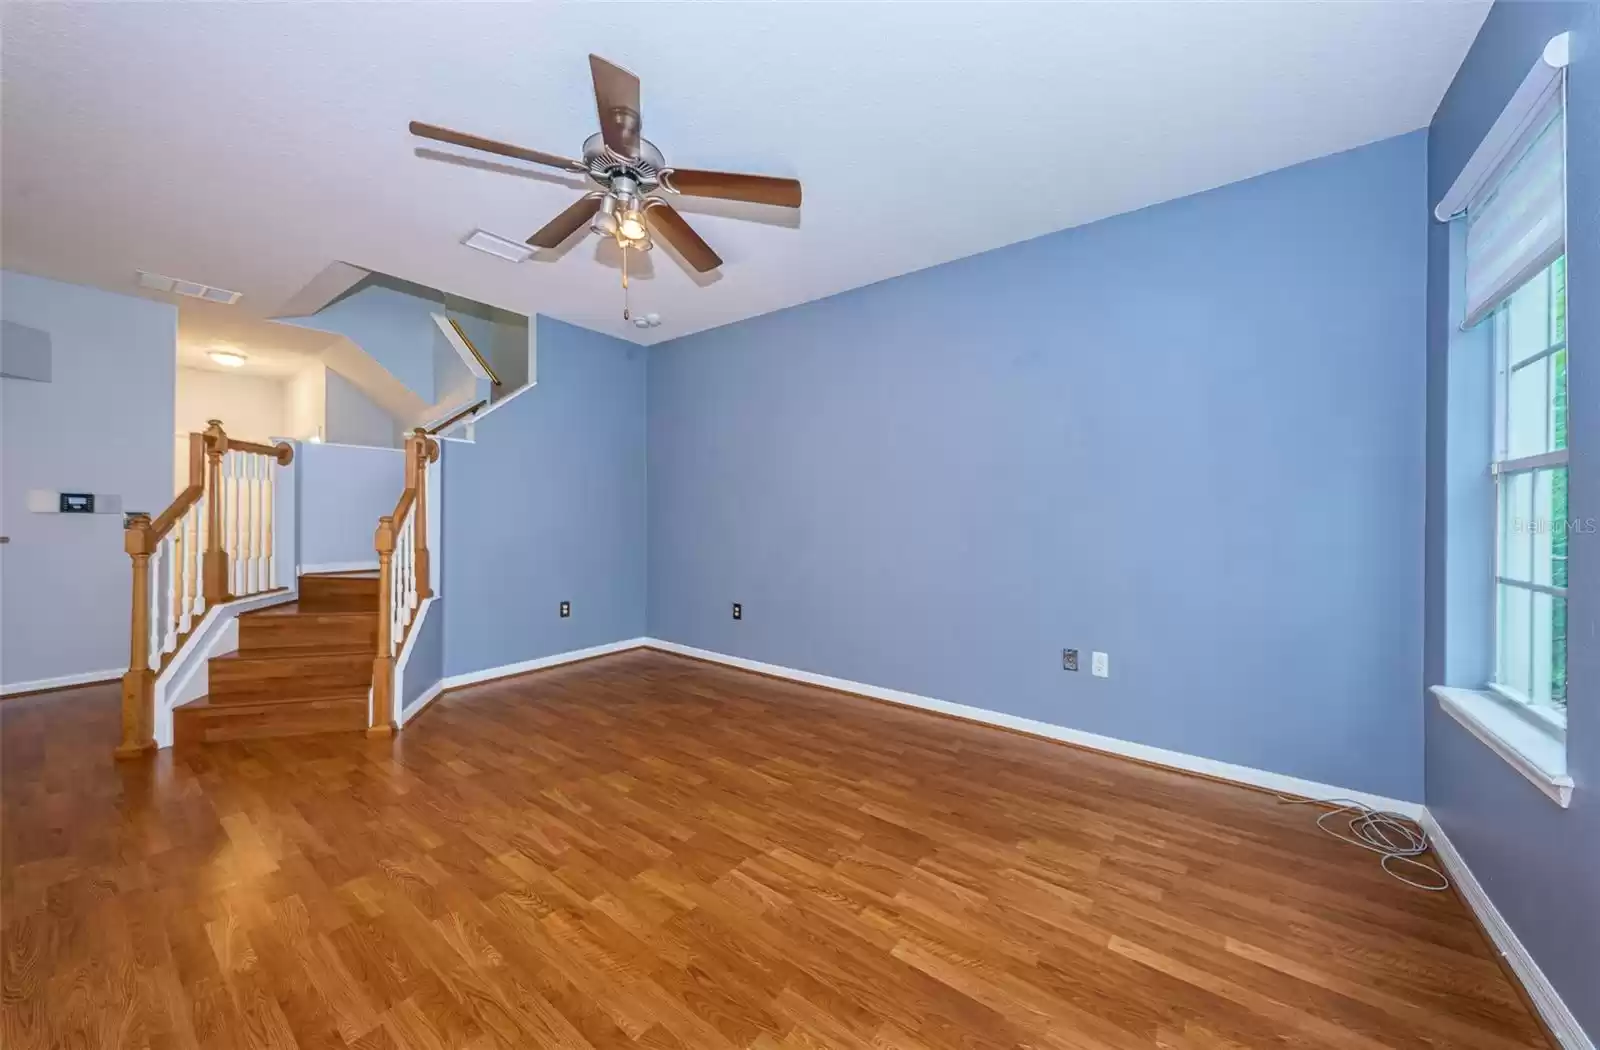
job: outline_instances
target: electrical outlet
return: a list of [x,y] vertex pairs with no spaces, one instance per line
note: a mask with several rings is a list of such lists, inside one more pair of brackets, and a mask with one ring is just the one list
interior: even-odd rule
[[742,620],[742,604],[740,603],[736,602],[732,604],[732,618],[735,620]]
[[1097,651],[1092,654],[1092,674],[1097,677],[1105,678],[1109,677],[1109,657],[1107,653]]
[[559,605],[559,616],[562,618],[568,618],[571,614],[571,603],[568,601],[561,601]]
[[1074,649],[1062,649],[1062,670],[1075,672],[1079,670],[1078,661],[1078,650]]

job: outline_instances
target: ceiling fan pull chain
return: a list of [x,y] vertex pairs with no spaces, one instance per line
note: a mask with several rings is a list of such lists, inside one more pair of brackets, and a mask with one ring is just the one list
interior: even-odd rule
[[622,285],[624,292],[624,302],[623,319],[626,321],[630,320],[630,303],[628,273],[628,251],[624,245],[621,252],[622,258]]

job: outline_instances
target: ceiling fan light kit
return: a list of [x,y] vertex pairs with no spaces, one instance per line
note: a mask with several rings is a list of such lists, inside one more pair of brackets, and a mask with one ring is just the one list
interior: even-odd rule
[[686,264],[702,274],[721,266],[722,260],[662,194],[712,198],[794,208],[801,206],[802,185],[795,179],[694,169],[676,169],[668,166],[660,149],[641,135],[640,80],[632,73],[591,53],[589,60],[601,131],[584,141],[580,161],[416,121],[409,124],[412,135],[587,176],[600,188],[585,195],[527,239],[528,246],[555,249],[587,226],[592,233],[613,239],[622,253],[624,320],[631,320],[626,302],[628,251],[651,251],[654,233],[668,243]]

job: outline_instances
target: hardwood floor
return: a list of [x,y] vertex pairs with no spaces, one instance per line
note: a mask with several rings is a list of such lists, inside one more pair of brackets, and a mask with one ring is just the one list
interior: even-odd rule
[[4,958],[1,1041],[6,1048],[131,1047],[989,1048],[1546,1048],[1542,1035],[1455,894],[1423,894],[1384,877],[1369,856],[1315,832],[1308,813],[1254,792],[975,726],[652,652],[632,652],[448,694],[392,740],[337,735],[223,743],[116,764],[117,688],[100,686],[0,704]]

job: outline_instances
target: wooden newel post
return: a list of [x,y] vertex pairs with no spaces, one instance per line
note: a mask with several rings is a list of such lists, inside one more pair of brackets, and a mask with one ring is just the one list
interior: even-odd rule
[[391,635],[393,611],[390,606],[392,594],[392,559],[396,541],[393,516],[381,517],[374,537],[379,563],[379,603],[377,633],[377,652],[373,665],[372,690],[372,707],[369,717],[368,735],[376,736],[387,735],[393,732],[393,698],[394,664]]
[[430,556],[427,533],[427,506],[426,475],[427,465],[437,459],[439,454],[437,442],[430,438],[422,427],[414,429],[410,444],[415,451],[408,450],[407,459],[408,465],[414,461],[413,474],[416,491],[414,536],[414,568],[418,601],[432,597]]
[[202,586],[207,607],[213,607],[230,600],[228,555],[224,547],[224,534],[223,497],[221,481],[221,460],[228,447],[228,440],[220,421],[213,418],[204,434],[207,461],[205,487],[206,492],[207,544],[202,563]]
[[132,515],[125,533],[125,551],[132,557],[132,609],[129,665],[122,681],[122,740],[115,752],[118,759],[135,758],[154,748],[153,731],[154,673],[150,667],[150,590],[151,520],[147,514]]

